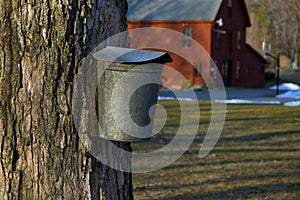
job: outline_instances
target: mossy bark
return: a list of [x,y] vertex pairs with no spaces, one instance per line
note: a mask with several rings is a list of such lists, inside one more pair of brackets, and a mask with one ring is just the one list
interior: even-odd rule
[[[99,43],[114,34],[126,30],[126,18],[127,4],[126,0],[21,0],[0,0],[0,118],[0,199],[94,199],[105,198],[112,188],[104,187],[97,178],[103,178],[102,174],[107,174],[106,170],[101,170],[104,166],[93,158],[88,156],[86,150],[80,142],[72,118],[72,96],[75,75],[80,65],[89,52]],[[123,184],[127,187],[120,187],[114,192],[123,194],[119,199],[132,199],[131,179],[130,174],[123,173],[111,170],[116,183],[120,174],[122,179],[127,178]],[[129,144],[122,144],[126,148]]]

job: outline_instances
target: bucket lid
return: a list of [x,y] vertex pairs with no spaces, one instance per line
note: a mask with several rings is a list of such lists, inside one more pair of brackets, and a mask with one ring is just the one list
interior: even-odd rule
[[164,52],[160,52],[147,50],[142,50],[127,48],[115,47],[111,46],[107,46],[107,47],[93,54],[93,56],[95,59],[104,61],[121,63],[126,64],[134,64],[149,63],[153,62],[158,63],[162,63],[171,62],[172,60],[168,53]]

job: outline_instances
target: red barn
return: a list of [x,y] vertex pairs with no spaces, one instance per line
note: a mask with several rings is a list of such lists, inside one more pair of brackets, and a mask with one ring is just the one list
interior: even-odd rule
[[[240,87],[264,87],[264,70],[267,63],[265,59],[250,46],[246,42],[246,28],[251,26],[247,9],[244,0],[128,0],[129,7],[127,16],[128,20],[128,29],[133,29],[145,27],[154,27],[171,29],[182,33],[182,37],[180,41],[171,41],[188,49],[190,46],[189,37],[198,42],[203,47],[213,60],[217,66],[221,74],[225,86]],[[189,63],[183,58],[170,52],[173,62],[168,65],[180,72],[189,82],[195,88],[205,86],[204,75],[206,81],[216,79],[216,73],[212,73],[211,64],[195,63]],[[169,78],[164,80],[164,85],[175,88],[179,88],[183,87],[181,80],[169,71],[165,71],[164,76]],[[131,47],[136,48],[140,46],[141,40],[136,38],[131,33]],[[162,45],[167,45],[170,41],[166,38],[159,41]],[[195,68],[195,66],[200,71],[200,75]]]

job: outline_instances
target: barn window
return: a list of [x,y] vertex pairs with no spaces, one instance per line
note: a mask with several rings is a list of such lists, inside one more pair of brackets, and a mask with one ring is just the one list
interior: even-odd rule
[[237,61],[236,66],[236,79],[239,79],[240,77],[240,61]]
[[232,0],[228,0],[228,13],[230,17],[232,14]]
[[249,73],[249,68],[247,66],[245,69],[246,74],[247,73]]
[[225,60],[223,63],[222,68],[222,75],[227,76],[229,75],[228,71],[229,73],[229,61]]
[[216,47],[219,48],[221,47],[221,35],[218,31],[217,36]]
[[241,47],[241,33],[239,30],[237,33],[237,49],[240,49]]
[[210,69],[210,73],[214,80],[218,79],[217,78],[218,67],[217,66],[218,61],[216,60],[214,60],[215,65],[212,65]]
[[202,64],[195,64],[194,67],[195,67],[194,70],[194,77],[201,77],[202,69]]
[[190,28],[185,28],[183,31],[184,38],[183,39],[183,47],[189,47],[191,46],[191,42],[192,38],[191,39],[192,35],[192,29]]

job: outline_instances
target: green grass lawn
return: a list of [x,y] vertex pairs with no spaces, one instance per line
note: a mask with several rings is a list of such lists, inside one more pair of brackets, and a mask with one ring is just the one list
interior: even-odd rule
[[[210,115],[210,101],[200,101],[201,119],[197,136],[188,151],[175,162],[169,166],[154,172],[133,174],[134,190],[135,199],[257,199],[300,199],[300,107],[285,107],[281,105],[228,105],[225,125],[221,136],[217,144],[211,153],[203,159],[199,159],[198,155],[201,144],[209,123]],[[164,106],[168,113],[167,123],[160,134],[154,139],[147,142],[133,144],[133,151],[138,152],[148,152],[160,148],[173,139],[180,121],[180,109],[176,101],[160,101],[159,103]],[[193,109],[191,109],[191,121],[193,114]],[[159,142],[160,138],[164,139]]]

